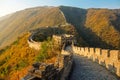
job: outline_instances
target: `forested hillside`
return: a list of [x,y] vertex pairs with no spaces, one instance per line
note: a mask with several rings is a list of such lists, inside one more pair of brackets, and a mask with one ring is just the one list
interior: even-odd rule
[[60,54],[60,50],[59,48],[61,47],[57,46],[54,47],[53,42],[51,38],[49,38],[46,40],[42,41],[41,45],[41,49],[39,50],[37,50],[30,48],[28,43],[27,42],[28,38],[30,35],[30,33],[26,33],[21,36],[14,42],[8,47],[7,47],[1,52],[0,57],[0,80],[20,80],[26,73],[27,75],[27,72],[31,67],[32,64],[36,62],[44,62],[48,63],[51,62],[55,62],[57,57],[56,56],[59,52]]
[[98,44],[100,47],[111,48],[113,47],[114,48],[120,49],[120,30],[119,32],[120,24],[119,26],[120,20],[119,22],[120,17],[117,16],[120,15],[120,14],[116,14],[114,11],[106,9],[89,9],[87,14],[86,17],[85,27],[87,28],[87,31],[90,36],[90,38],[88,35],[87,39],[91,39],[89,40],[89,44],[90,42],[92,46],[92,43],[96,48]]
[[[67,7],[61,6],[60,8],[64,14],[66,18],[67,22],[68,22],[74,25],[76,29],[79,34],[79,37],[81,37],[88,45],[83,44],[80,46],[86,46],[97,47],[113,49],[120,49],[120,10],[118,9],[113,10],[109,9],[81,9],[73,7]],[[78,43],[79,41],[79,40],[78,38]]]

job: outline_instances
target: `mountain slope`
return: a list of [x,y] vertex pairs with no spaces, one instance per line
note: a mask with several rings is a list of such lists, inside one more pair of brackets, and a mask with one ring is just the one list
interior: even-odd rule
[[[119,9],[115,10],[105,9],[82,9],[73,7],[69,7],[61,6],[60,8],[63,12],[65,16],[68,23],[70,23],[75,26],[79,34],[79,37],[83,37],[82,38],[89,46],[96,47],[116,49],[120,49],[120,11]],[[83,44],[82,46],[84,46]]]
[[[58,25],[69,23],[73,25],[76,29],[79,35],[77,35],[77,39],[80,45],[83,46],[99,47],[103,48],[120,49],[120,10],[118,9],[112,9],[114,10],[108,9],[84,9],[73,7],[61,6],[59,7],[41,7],[31,8],[20,11],[13,14],[8,18],[3,20],[0,20],[0,48],[4,47],[4,46],[8,45],[18,38],[17,37],[27,31],[42,27],[51,26],[60,26]],[[82,43],[81,41],[82,39]]]
[[[36,34],[34,39],[37,41],[42,41],[47,40],[48,36],[52,36],[54,34],[63,34],[61,33],[75,34],[76,40],[77,38],[78,44],[76,45],[91,47],[97,47],[113,49],[120,49],[120,9],[113,9],[115,10],[107,9],[83,9],[72,7],[61,6],[59,7],[40,7],[25,9],[26,10],[19,11],[6,18],[3,17],[0,21],[0,48],[2,48],[7,45],[9,45],[10,46],[2,50],[0,50],[0,79],[3,78],[6,80],[9,78],[8,80],[16,80],[23,76],[27,71],[32,63],[35,61],[36,57],[41,59],[41,53],[49,53],[50,55],[59,51],[60,49],[56,47],[52,48],[47,46],[51,44],[47,41],[42,45],[46,44],[46,49],[42,48],[40,52],[30,48],[28,44],[27,45],[27,40],[30,35],[30,34],[25,32],[38,30],[39,32]],[[18,36],[22,35],[23,33],[24,35],[18,38]],[[46,27],[47,28],[40,28],[42,27]],[[51,26],[52,27],[47,27],[49,26]],[[55,27],[54,28],[50,28],[53,27]],[[53,26],[58,26],[56,27]],[[14,43],[12,42],[15,41]],[[54,51],[56,52],[51,52]]]
[[[34,62],[35,57],[38,53],[39,51],[29,48],[29,45],[25,43],[27,43],[27,40],[30,35],[31,34],[27,33],[25,34],[20,37],[12,44],[11,45],[11,46],[5,49],[2,53],[1,55],[0,53],[0,79],[3,78],[6,80],[10,80],[10,78],[14,72],[15,74],[17,70],[18,71],[30,65]],[[24,76],[25,72],[24,74],[22,74],[20,75]],[[14,79],[17,80],[17,79],[18,78]]]
[[15,13],[11,16],[8,18],[1,21],[0,22],[0,47],[3,47],[11,43],[12,42],[21,34],[32,29],[35,29],[41,27],[52,26],[56,25],[63,24],[66,22],[64,18],[64,17],[59,9],[60,8],[54,7],[36,7],[38,8],[33,8],[20,11]]
[[[87,14],[86,19],[85,25],[88,30],[89,33],[91,33],[91,39],[92,37],[91,43],[94,44],[96,43],[97,45],[94,45],[95,46],[100,45],[98,46],[105,48],[103,47],[109,48],[113,47],[114,48],[120,49],[120,33],[118,29],[115,28],[120,28],[120,25],[116,26],[116,24],[113,24],[113,22],[120,23],[120,21],[116,21],[116,19],[119,18],[120,20],[120,17],[117,17],[116,14],[117,13],[113,13],[115,12],[107,9],[97,9],[99,10],[95,9],[89,9]],[[95,36],[97,37],[94,37]],[[90,37],[89,38],[90,40]]]

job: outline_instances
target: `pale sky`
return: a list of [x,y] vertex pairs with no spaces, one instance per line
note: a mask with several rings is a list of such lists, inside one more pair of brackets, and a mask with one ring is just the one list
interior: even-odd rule
[[82,8],[109,8],[113,9],[118,8],[120,9],[120,0],[0,0],[0,16],[3,16],[10,13],[21,10],[27,8],[39,6],[47,6],[45,5],[52,6],[61,6],[59,5],[72,6]]
[[23,3],[23,2],[19,0],[20,1],[16,0],[0,0],[0,16],[3,16],[12,12],[14,12],[25,8],[29,6]]

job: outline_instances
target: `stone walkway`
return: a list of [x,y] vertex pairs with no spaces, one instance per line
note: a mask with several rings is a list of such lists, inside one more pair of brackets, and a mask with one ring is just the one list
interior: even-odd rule
[[[73,58],[74,62],[73,66],[73,70],[70,75],[70,79],[69,80],[120,80],[120,79],[118,79],[118,77],[109,72],[106,68],[103,67],[96,63],[95,63],[88,59],[82,56],[81,56],[74,54],[73,53]],[[65,49],[71,51],[72,51],[70,47],[69,47],[67,48]]]
[[111,73],[103,67],[96,63],[95,63],[88,59],[84,57],[78,55],[74,55],[73,58],[74,58],[74,62],[73,71],[70,76],[70,80],[119,80],[116,76]]

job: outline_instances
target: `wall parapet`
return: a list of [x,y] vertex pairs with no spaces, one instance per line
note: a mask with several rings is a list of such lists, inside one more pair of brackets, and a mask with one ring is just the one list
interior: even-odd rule
[[32,33],[30,37],[29,37],[27,41],[29,45],[30,48],[35,48],[33,49],[39,50],[41,45],[41,42],[37,42],[33,40],[33,37],[35,33]]
[[60,80],[68,80],[69,78],[70,73],[72,68],[73,62],[73,58],[72,54],[74,54],[65,50],[62,50],[61,54],[64,56],[64,63],[63,72],[61,76]]
[[111,72],[115,73],[116,75],[120,77],[120,50],[113,50],[105,49],[97,48],[83,47],[72,46],[73,50],[75,53],[86,57],[93,60],[95,62],[99,63],[99,64],[104,66],[105,67]]
[[68,80],[68,77],[71,71],[73,62],[72,53],[65,51],[67,50],[62,50],[62,51],[56,62],[56,63],[49,64],[47,63],[34,63],[32,66],[34,67],[29,70],[27,76],[26,74],[24,78],[21,79],[24,80],[37,80],[35,79],[39,80],[37,79],[44,80]]

